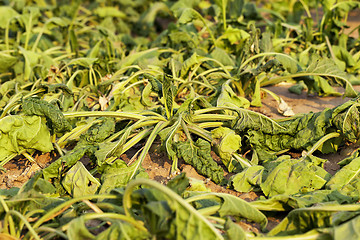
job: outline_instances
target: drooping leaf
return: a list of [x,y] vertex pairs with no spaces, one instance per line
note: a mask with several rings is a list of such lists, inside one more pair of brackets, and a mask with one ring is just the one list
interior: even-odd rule
[[[7,72],[9,68],[15,65],[15,64],[18,60],[17,58],[6,53],[2,52],[0,52],[0,72]],[[1,17],[1,12],[0,15]],[[1,19],[0,21],[1,23]]]
[[88,146],[79,146],[78,148],[76,147],[65,155],[61,157],[44,169],[43,168],[43,173],[44,179],[48,180],[52,178],[59,177],[62,172],[63,171],[71,167],[79,161],[85,154],[91,148]]
[[81,162],[77,162],[66,174],[64,179],[62,180],[62,184],[66,191],[74,197],[78,197],[95,194],[100,185],[101,185],[99,181],[90,174],[90,173]]
[[10,20],[14,19],[15,17],[19,16],[19,13],[12,8],[13,7],[7,6],[1,6],[0,9],[0,28],[5,29]]
[[360,157],[356,157],[358,158],[353,159],[350,163],[340,169],[326,184],[326,188],[333,190],[337,190],[344,194],[360,198]]
[[244,240],[246,239],[246,235],[244,231],[239,225],[235,223],[229,218],[228,217],[225,224],[225,228],[226,234],[229,240]]
[[0,120],[0,162],[13,153],[19,153],[25,150],[35,149],[44,152],[50,152],[53,148],[50,136],[50,133],[46,125],[39,116],[27,116],[13,115],[5,117]]
[[215,183],[221,183],[224,177],[223,173],[223,169],[213,160],[210,154],[211,150],[210,143],[200,138],[194,144],[190,141],[184,142],[178,142],[176,145],[177,153],[179,157],[183,158],[186,163],[190,164],[201,174],[211,178]]
[[271,171],[264,182],[260,185],[262,190],[266,196],[272,196],[280,194],[287,194],[289,195],[301,192],[307,192],[322,188],[330,178],[330,174],[327,173],[323,168],[316,166],[312,163],[302,160],[289,159],[282,162]]
[[242,199],[238,197],[229,194],[221,193],[208,193],[208,194],[217,196],[218,197],[222,199],[221,207],[218,211],[221,217],[226,216],[237,216],[242,217],[246,219],[252,220],[260,224],[261,224],[262,227],[266,227],[268,221],[267,220],[266,216],[258,210],[250,205],[251,204]]
[[338,226],[335,226],[333,229],[333,234],[334,240],[347,239],[359,239],[360,237],[360,230],[359,232],[360,226],[360,217],[358,214],[358,216]]
[[229,84],[226,83],[222,85],[221,92],[217,100],[217,106],[219,107],[223,106],[241,108],[248,108],[250,105],[250,103],[246,98],[237,96],[235,92],[233,91],[229,85]]
[[62,133],[71,130],[71,126],[69,122],[67,121],[62,113],[58,108],[51,104],[43,100],[31,97],[22,100],[22,106],[23,112],[27,115],[31,115],[44,116],[50,121],[51,127],[56,132]]
[[[104,167],[102,171],[101,181],[102,185],[101,186],[100,193],[107,193],[111,191],[112,189],[117,188],[125,187],[130,180],[133,173],[137,165],[133,164],[127,167],[127,165],[123,160],[119,159],[114,162],[114,163],[106,165]],[[148,178],[148,174],[141,168],[137,170],[135,174],[135,178]]]
[[189,179],[184,172],[172,179],[167,183],[167,187],[168,187],[178,194],[180,195],[189,187],[190,183],[189,184]]
[[238,134],[237,136],[234,131],[228,128],[220,127],[211,131],[212,138],[214,139],[213,144],[224,164],[228,169],[231,173],[234,167],[231,162],[232,157],[232,153],[236,152],[236,151],[240,150],[241,144],[241,138]]
[[259,200],[251,202],[251,205],[259,210],[264,211],[288,211],[292,209],[310,207],[314,206],[318,204],[327,203],[347,204],[351,203],[355,200],[348,196],[342,194],[336,190],[332,191],[333,190],[318,190],[305,193],[300,193],[292,195],[288,195],[284,194],[274,196],[268,199],[263,200]]
[[356,203],[351,205],[342,205],[344,206],[336,205],[328,205],[320,206],[309,208],[303,208],[292,210],[284,220],[268,233],[268,236],[279,236],[299,234],[307,232],[315,228],[325,228],[333,226],[334,219],[339,212],[344,211],[348,211],[348,214],[354,212],[358,212],[360,209]]
[[260,186],[262,182],[262,174],[264,170],[264,167],[259,165],[254,165],[256,166],[252,166],[245,169],[241,172],[235,175],[231,178],[232,184],[232,185],[236,191],[241,192],[247,192],[251,191],[256,187]]
[[133,225],[123,221],[113,221],[110,227],[109,227],[105,230],[96,236],[94,239],[99,240],[110,240],[114,239],[121,240],[128,240],[132,239],[145,240],[150,238],[150,234],[146,231],[140,230]]
[[67,231],[67,236],[68,236],[70,240],[92,239],[96,238],[95,237],[87,228],[85,224],[85,217],[83,216],[81,216],[74,219],[69,223],[69,227]]
[[101,7],[97,8],[94,12],[96,14],[100,17],[105,18],[103,17],[108,17],[125,18],[126,16],[126,14],[115,7],[110,7],[111,6],[107,7]]

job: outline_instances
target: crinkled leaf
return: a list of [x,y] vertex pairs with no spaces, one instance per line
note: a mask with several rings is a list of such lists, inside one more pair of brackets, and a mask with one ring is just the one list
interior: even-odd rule
[[186,163],[191,165],[201,174],[211,178],[215,183],[221,183],[224,177],[223,170],[212,158],[210,154],[211,150],[210,143],[200,138],[199,138],[194,145],[191,141],[183,142],[178,142],[176,145],[177,153],[179,157],[183,158]]
[[43,100],[31,97],[25,99],[23,99],[22,104],[23,112],[27,115],[31,115],[44,116],[50,121],[51,127],[55,130],[53,131],[61,133],[71,130],[71,126],[70,124],[65,118],[62,112],[55,106]]
[[166,74],[165,74],[163,82],[163,93],[165,104],[165,106],[166,114],[169,120],[172,115],[173,115],[174,101],[176,94],[176,87],[174,86],[174,82],[171,76]]
[[359,110],[360,106],[358,102],[356,101],[348,101],[348,102],[338,107],[334,110],[333,119],[333,125],[342,132],[342,133],[346,138],[346,139],[350,141],[355,142],[359,139],[360,135],[360,112]]
[[101,143],[115,131],[115,122],[113,118],[105,118],[99,123],[97,123],[93,125],[89,128],[85,134],[81,135],[80,140],[80,144],[82,140],[84,142],[87,144]]

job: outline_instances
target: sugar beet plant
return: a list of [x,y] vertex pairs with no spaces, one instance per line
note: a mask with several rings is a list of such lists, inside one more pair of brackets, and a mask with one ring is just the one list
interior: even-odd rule
[[[345,97],[357,97],[358,93],[352,85],[358,81],[360,65],[359,39],[344,33],[348,13],[360,7],[357,1],[257,1],[258,5],[250,1],[239,0],[215,1],[62,1],[0,1],[0,80],[0,171],[6,171],[6,164],[24,157],[34,164],[39,164],[33,155],[50,152],[50,162],[20,188],[0,190],[0,238],[13,239],[302,239],[341,239],[356,235],[359,224],[359,154],[358,149],[340,163],[341,169],[332,176],[323,168],[326,160],[317,156],[318,152],[327,153],[336,152],[348,143],[358,144],[360,100],[354,99],[337,107],[320,112],[293,116],[292,110],[279,96],[268,90],[266,86],[286,81],[296,84],[288,90],[300,94],[305,89],[311,94],[339,96],[332,86],[343,86]],[[153,145],[162,149],[171,161],[170,180],[166,186],[148,179],[142,164]],[[209,192],[203,183],[188,178],[179,170],[179,159],[193,166],[197,171],[217,184],[242,192],[255,191],[264,196],[250,203],[229,194]],[[277,100],[280,113],[290,118],[274,120],[247,108],[261,106],[263,96],[268,94]],[[270,212],[289,212],[283,221],[270,231],[266,226]],[[258,231],[246,231],[235,223],[244,220],[255,222]],[[130,149],[136,152],[128,163],[120,157]],[[213,160],[211,150],[220,158],[221,162]],[[234,173],[231,178],[224,177],[224,172]],[[294,153],[302,152],[299,158],[290,157]]]

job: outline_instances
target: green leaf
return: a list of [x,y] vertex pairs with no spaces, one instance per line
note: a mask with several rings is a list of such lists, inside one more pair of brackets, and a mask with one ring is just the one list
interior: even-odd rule
[[184,142],[180,142],[176,143],[176,147],[178,156],[184,159],[187,164],[190,164],[201,174],[211,178],[215,183],[221,183],[224,177],[223,170],[212,158],[210,154],[211,150],[210,143],[200,138],[199,138],[194,145],[191,141]]
[[144,59],[151,59],[155,57],[159,56],[160,52],[159,54],[158,48],[153,48],[138,52],[133,52],[126,57],[121,60],[118,64],[120,69],[127,67],[136,63]]
[[235,223],[229,218],[228,217],[225,223],[224,229],[226,232],[226,236],[227,236],[229,240],[247,240],[246,235],[244,231],[239,225]]
[[311,207],[323,203],[329,203],[347,204],[351,203],[355,200],[348,196],[343,195],[335,189],[335,191],[329,190],[317,190],[312,192],[293,194],[295,195],[289,195],[283,194],[274,196],[268,199],[262,200],[258,200],[251,202],[251,205],[259,210],[264,211],[288,211],[292,209],[301,208]]
[[7,25],[10,20],[15,18],[15,17],[19,16],[18,12],[15,11],[12,7],[8,6],[0,6],[0,28],[5,29]]
[[316,166],[312,163],[302,160],[289,159],[282,162],[270,172],[268,176],[265,181],[260,185],[262,190],[266,196],[273,196],[279,194],[287,194],[289,195],[301,192],[307,192],[322,188],[326,183],[330,176],[323,168]]
[[305,74],[311,74],[319,76],[327,77],[331,77],[337,79],[339,79],[341,84],[345,87],[345,92],[344,96],[347,97],[355,97],[359,94],[358,93],[353,87],[348,78],[347,74],[339,69],[336,65],[335,62],[330,59],[329,59],[323,58],[325,59],[318,59],[313,60],[311,64],[309,66],[304,73]]
[[232,185],[236,191],[241,192],[247,192],[251,191],[262,183],[262,175],[264,170],[264,166],[255,165],[257,166],[252,166],[245,169],[242,172],[235,175],[231,178]]
[[26,115],[30,115],[45,116],[49,121],[51,125],[51,129],[52,127],[55,132],[63,133],[64,132],[70,131],[72,128],[70,124],[65,118],[63,114],[58,108],[51,104],[43,100],[32,97],[28,97],[30,98],[23,99],[22,102],[22,107],[23,111]]
[[69,227],[67,231],[67,235],[69,238],[69,240],[77,240],[90,239],[94,239],[95,237],[87,228],[85,224],[86,221],[84,216],[81,216],[74,219],[69,223]]
[[79,145],[79,147],[76,147],[65,155],[61,157],[44,169],[43,168],[43,173],[44,179],[48,180],[52,178],[60,177],[61,172],[65,170],[66,168],[70,168],[71,167],[79,161],[89,149],[91,147],[87,146]]
[[233,45],[235,44],[239,44],[243,42],[250,37],[250,34],[245,31],[241,29],[235,28],[230,27],[232,26],[228,26],[226,30],[217,40],[217,41],[226,39],[227,40]]
[[173,114],[174,102],[176,94],[176,87],[174,86],[174,82],[172,76],[165,74],[164,76],[163,85],[163,89],[162,89],[165,102],[165,107],[167,118],[169,119],[171,118]]
[[356,124],[360,122],[360,112],[359,110],[360,106],[358,102],[359,101],[348,101],[348,102],[335,108],[333,115],[333,124],[337,129],[341,131],[342,135],[348,140],[352,142],[356,142],[359,139],[360,135],[360,128],[358,124]]
[[232,154],[237,151],[240,150],[241,146],[241,138],[238,134],[237,136],[234,131],[228,128],[220,127],[211,131],[212,138],[214,139],[212,143],[214,145],[217,152],[224,164],[228,169],[230,172],[232,171],[234,166],[233,166],[231,161],[232,159]]
[[[133,189],[140,185],[145,185],[150,187],[151,195],[154,196],[157,201],[165,200],[173,213],[171,221],[170,231],[166,235],[166,239],[177,239],[181,240],[190,239],[197,239],[202,240],[211,239],[222,240],[223,238],[219,231],[199,212],[177,194],[159,183],[152,180],[139,179],[129,183],[125,191],[123,198],[123,205],[127,216],[133,216],[130,211],[139,212],[135,209],[131,209],[134,194],[133,194]],[[154,197],[152,197],[152,201],[154,201]],[[164,206],[163,202],[160,206]],[[166,218],[166,214],[162,215]],[[161,220],[165,218],[162,217]]]
[[216,60],[218,61],[225,66],[234,66],[235,64],[234,60],[231,57],[225,50],[216,47],[211,53],[210,56]]
[[13,153],[20,153],[25,150],[35,149],[44,152],[50,152],[53,148],[50,136],[50,133],[46,125],[39,116],[27,116],[13,115],[5,117],[0,120],[0,162]]
[[147,84],[144,88],[141,95],[141,102],[144,106],[148,106],[149,107],[153,105],[153,104],[151,100],[150,94],[152,93],[152,84]]
[[184,24],[194,21],[192,20],[200,19],[202,18],[200,14],[195,10],[191,8],[185,8],[184,10],[183,8],[181,15],[178,20],[178,23],[183,24]]
[[220,217],[229,216],[237,216],[254,221],[260,224],[263,228],[266,227],[268,221],[265,215],[251,205],[251,204],[240,198],[229,194],[221,193],[209,193],[210,195],[214,195],[222,199],[222,202],[219,210],[218,211]]
[[219,107],[223,106],[239,108],[248,108],[250,105],[250,103],[246,98],[237,96],[236,94],[231,88],[228,83],[224,83],[222,86],[220,95],[219,96],[217,100],[217,106]]
[[66,191],[74,197],[78,197],[95,194],[100,185],[100,182],[92,176],[89,172],[81,162],[77,162],[66,174],[64,179],[62,180],[62,184]]
[[95,124],[90,127],[85,134],[81,135],[80,138],[79,143],[92,144],[101,143],[112,134],[115,130],[115,122],[113,118],[103,118],[101,122]]
[[121,240],[128,240],[132,239],[145,240],[150,239],[149,232],[144,231],[140,230],[133,225],[123,221],[112,221],[112,222],[111,226],[96,236],[94,239],[99,240],[110,240],[114,239]]
[[201,59],[205,57],[201,56],[200,57],[197,53],[193,53],[191,56],[184,61],[183,61],[181,69],[180,74],[181,77],[186,78],[186,73],[188,73],[194,65],[200,64],[201,63]]
[[176,177],[172,179],[167,183],[167,187],[168,187],[171,189],[176,193],[180,195],[189,187],[190,183],[189,184],[189,179],[183,171],[181,174],[176,176]]
[[233,125],[235,125],[233,127],[237,130],[242,131],[246,129],[252,129],[257,131],[260,130],[266,132],[270,132],[274,134],[275,134],[282,131],[288,131],[287,129],[272,119],[260,113],[245,109],[234,109],[238,114],[238,116],[236,120]]
[[250,106],[260,107],[262,106],[261,97],[260,81],[259,80],[257,76],[255,78],[256,83],[255,81],[255,88],[253,93],[252,100],[250,104],[252,105]]
[[[115,163],[105,165],[104,170],[102,170],[101,182],[102,184],[100,191],[100,193],[107,193],[111,191],[112,189],[117,188],[125,187],[130,180],[133,173],[136,167],[136,163],[129,166],[123,161],[124,160],[119,159],[114,162]],[[135,176],[135,178],[148,178],[148,176],[144,169],[140,168],[136,171]]]
[[80,58],[76,58],[71,60],[68,64],[69,65],[77,65],[82,66],[88,68],[90,68],[94,63],[98,61],[98,58],[82,57]]
[[24,74],[24,79],[27,80],[29,79],[33,71],[33,68],[37,65],[40,58],[40,54],[33,52],[35,51],[30,51],[23,48],[19,46],[20,51],[23,55],[25,59]]
[[117,8],[116,7],[112,7],[108,6],[110,7],[100,7],[94,10],[94,13],[98,15],[99,17],[103,18],[108,17],[125,18],[127,17],[125,13],[121,11]]
[[359,239],[360,237],[360,216],[358,216],[353,219],[333,228],[333,234],[334,240],[349,239]]
[[352,196],[357,196],[355,197],[360,198],[360,157],[356,157],[358,158],[353,159],[350,163],[340,169],[326,184],[326,188],[333,190],[337,190],[344,194]]
[[[10,55],[3,52],[0,52],[0,72],[7,72],[9,69],[10,68],[15,65],[15,63],[19,60],[15,57]],[[1,17],[1,12],[0,15]],[[0,21],[1,23],[1,19]]]
[[328,205],[320,206],[309,208],[303,208],[292,210],[284,220],[268,233],[268,236],[281,236],[299,234],[304,233],[311,230],[315,228],[326,228],[332,226],[336,216],[339,212],[344,211],[348,211],[347,214],[354,212],[358,212],[360,209],[356,203],[351,205]]

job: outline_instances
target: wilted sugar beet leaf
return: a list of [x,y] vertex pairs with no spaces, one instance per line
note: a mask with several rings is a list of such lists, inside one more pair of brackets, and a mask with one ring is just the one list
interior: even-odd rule
[[27,115],[31,115],[44,116],[49,121],[50,127],[50,128],[54,130],[54,132],[63,133],[71,130],[72,128],[70,124],[65,118],[62,112],[55,106],[43,100],[37,98],[31,97],[22,100],[22,106],[23,112]]
[[194,143],[189,141],[185,142],[180,142],[176,143],[176,147],[178,156],[184,159],[185,162],[193,166],[199,173],[208,177],[216,183],[221,183],[224,178],[223,170],[212,158],[210,154],[211,150],[210,143],[200,138]]

